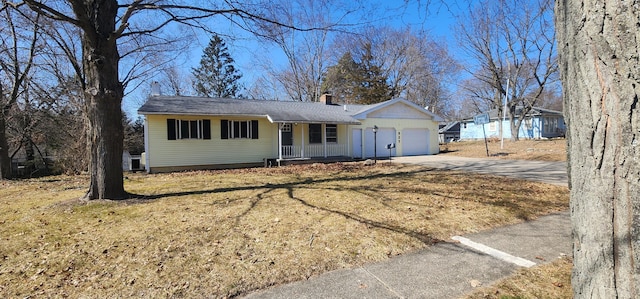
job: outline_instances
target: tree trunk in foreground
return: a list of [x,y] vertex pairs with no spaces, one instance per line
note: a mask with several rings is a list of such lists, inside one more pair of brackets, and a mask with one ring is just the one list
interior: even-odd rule
[[86,78],[85,103],[86,114],[88,118],[88,137],[90,186],[85,199],[125,199],[128,195],[123,186],[122,154],[123,150],[123,132],[121,103],[123,95],[123,87],[119,80],[118,68],[119,58],[115,26],[118,4],[116,0],[72,0],[70,2],[82,28],[83,64]]
[[640,113],[638,106],[640,90],[640,52],[639,48],[640,30],[638,23],[640,12],[638,5],[623,1],[567,0],[557,0],[556,5],[556,27],[558,40],[565,115],[568,128],[568,167],[570,178],[574,265],[572,283],[575,298],[638,298],[640,294]]

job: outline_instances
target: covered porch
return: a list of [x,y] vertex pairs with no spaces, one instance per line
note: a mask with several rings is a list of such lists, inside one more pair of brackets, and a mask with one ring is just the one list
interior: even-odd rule
[[290,123],[284,122],[278,124],[278,162],[289,160],[319,160],[339,157],[352,159],[352,154],[351,141],[348,132],[349,124],[325,123]]

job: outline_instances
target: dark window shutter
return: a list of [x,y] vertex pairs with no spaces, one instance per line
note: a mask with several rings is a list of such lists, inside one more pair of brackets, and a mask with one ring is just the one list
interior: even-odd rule
[[203,128],[202,134],[203,132],[203,139],[211,139],[211,121],[207,119],[206,119],[202,121],[203,126],[202,130]]
[[258,136],[258,120],[252,120],[251,123],[252,139],[259,139]]
[[228,133],[228,120],[221,120],[221,139],[227,139],[229,138]]
[[168,140],[176,140],[176,120],[174,119],[167,119],[167,128]]

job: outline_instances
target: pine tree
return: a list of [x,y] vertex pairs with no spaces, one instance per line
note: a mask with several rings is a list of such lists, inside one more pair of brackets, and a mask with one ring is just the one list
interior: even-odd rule
[[359,104],[371,104],[384,101],[390,99],[390,88],[380,66],[375,63],[375,58],[373,57],[370,44],[366,44],[363,49],[363,53],[358,61],[354,60],[350,52],[346,52],[341,58],[336,65],[329,67],[325,76],[323,83],[323,90],[330,91],[337,100],[344,103]]
[[337,101],[347,104],[354,104],[358,102],[354,92],[357,87],[356,77],[360,77],[357,73],[359,68],[356,62],[354,61],[350,52],[346,52],[340,59],[337,64],[328,68],[322,84],[322,89],[331,93]]
[[238,81],[242,76],[239,71],[235,68],[233,59],[230,55],[227,47],[225,43],[218,35],[214,35],[211,39],[202,56],[199,67],[193,69],[193,74],[195,78],[194,87],[198,95],[210,97],[242,97],[239,93],[241,86]]
[[355,92],[358,96],[359,100],[358,102],[362,104],[372,104],[382,102],[390,99],[390,88],[387,83],[387,79],[383,74],[381,67],[375,63],[375,58],[372,53],[371,44],[369,43],[364,45],[364,52],[360,60],[358,74],[360,75],[358,88],[356,88]]

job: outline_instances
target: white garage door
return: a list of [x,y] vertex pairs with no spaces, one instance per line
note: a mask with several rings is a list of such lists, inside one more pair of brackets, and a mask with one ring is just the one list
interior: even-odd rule
[[[396,132],[395,128],[379,128],[376,135],[377,143],[377,157],[389,157],[389,150],[385,148],[387,144],[393,143],[397,142],[395,138]],[[365,131],[365,156],[368,158],[374,157],[374,135],[371,128],[367,128]],[[392,157],[396,155],[396,150],[392,149],[391,153]]]
[[404,156],[419,155],[424,155],[429,154],[429,130],[420,128],[413,128],[409,129],[404,129],[402,132],[402,151]]

